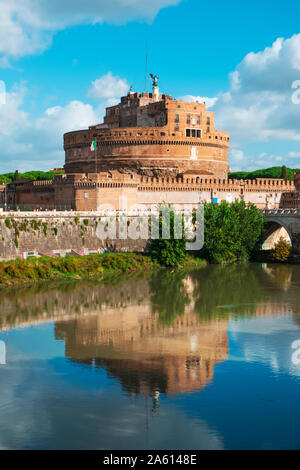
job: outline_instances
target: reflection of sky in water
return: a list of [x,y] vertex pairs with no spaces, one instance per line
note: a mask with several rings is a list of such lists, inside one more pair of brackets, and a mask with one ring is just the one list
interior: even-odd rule
[[[82,448],[131,449],[140,448],[175,449],[300,448],[298,421],[300,414],[300,365],[292,364],[293,342],[300,339],[298,302],[299,297],[300,269],[293,268],[292,274],[276,269],[267,273],[258,266],[210,267],[182,280],[179,276],[164,273],[165,278],[155,277],[150,280],[126,281],[115,286],[80,286],[71,291],[26,292],[18,297],[0,296],[0,313],[4,313],[2,323],[9,332],[0,331],[0,341],[5,343],[6,365],[0,365],[0,448]],[[24,328],[13,328],[16,324],[28,326]]]
[[292,355],[294,351],[291,344],[296,340],[300,339],[300,334],[299,327],[296,323],[292,315],[281,315],[273,317],[253,318],[228,322],[228,331],[235,347],[231,350],[230,359],[240,359],[250,362],[259,362],[267,365],[272,369],[274,373],[287,373],[291,375],[300,377],[300,366],[292,363]]
[[[8,363],[1,373],[0,378],[1,395],[0,400],[0,448],[145,448],[149,446],[155,448],[173,448],[179,445],[183,448],[222,448],[222,439],[199,416],[191,419],[176,406],[176,402],[162,398],[158,414],[151,413],[151,399],[141,396],[131,400],[128,395],[120,392],[119,384],[115,379],[109,378],[104,370],[73,363],[63,357],[61,344],[53,339],[53,325],[49,325],[43,329],[43,342],[39,337],[41,328],[30,328],[9,332]],[[36,352],[40,346],[42,351],[42,358],[38,360]]]
[[[132,398],[121,390],[118,380],[108,375],[104,369],[71,362],[64,357],[64,342],[55,340],[53,324],[9,331],[7,365],[0,370],[0,448],[206,448],[253,448],[300,447],[297,418],[300,411],[298,396],[299,384],[290,376],[293,372],[288,365],[291,341],[297,336],[298,331],[291,317],[283,317],[261,318],[229,322],[230,355],[229,360],[215,366],[214,380],[202,391],[168,397],[161,393],[158,411],[153,414],[151,398],[140,396]],[[277,365],[274,369],[274,352]]]

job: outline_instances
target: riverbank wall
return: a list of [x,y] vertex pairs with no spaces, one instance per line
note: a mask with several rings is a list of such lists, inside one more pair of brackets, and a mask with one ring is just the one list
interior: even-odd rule
[[[122,231],[130,231],[138,219],[137,215],[128,216],[125,223],[115,216],[108,217],[99,212],[60,212],[51,211],[47,212],[0,212],[0,261],[21,258],[25,258],[36,256],[64,256],[69,253],[75,255],[83,255],[108,251],[115,252],[144,252],[148,243],[148,239],[139,238],[135,239],[129,236],[120,235]],[[99,227],[102,226],[101,232],[105,231],[106,224],[113,226],[113,217],[115,218],[117,238],[111,237],[99,238]]]

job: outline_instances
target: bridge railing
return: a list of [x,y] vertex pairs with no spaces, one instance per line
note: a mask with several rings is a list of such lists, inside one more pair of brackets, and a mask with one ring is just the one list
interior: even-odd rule
[[290,215],[300,215],[300,209],[263,209],[262,211],[264,214],[271,215],[283,216]]

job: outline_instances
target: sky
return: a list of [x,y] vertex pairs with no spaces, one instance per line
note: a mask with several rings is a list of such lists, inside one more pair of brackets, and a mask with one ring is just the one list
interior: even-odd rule
[[265,167],[286,165],[292,168],[300,168],[300,1],[288,0],[283,4],[277,0],[235,0],[207,2],[198,0],[82,0],[0,0],[0,173],[37,169],[47,170],[64,164],[63,133],[102,122],[105,107],[117,103],[132,84],[134,91],[145,91],[145,47],[148,42],[148,71],[159,75],[160,90],[177,98],[206,101],[210,110],[215,112],[217,129],[229,132],[231,136],[229,163],[231,170],[252,170]]

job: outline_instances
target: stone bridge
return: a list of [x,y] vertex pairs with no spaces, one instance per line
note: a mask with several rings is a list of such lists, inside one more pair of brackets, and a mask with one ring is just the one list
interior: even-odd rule
[[263,211],[267,218],[265,239],[264,243],[263,248],[266,249],[272,248],[282,235],[285,239],[289,240],[294,250],[300,254],[300,209],[275,209],[273,210],[265,210]]

